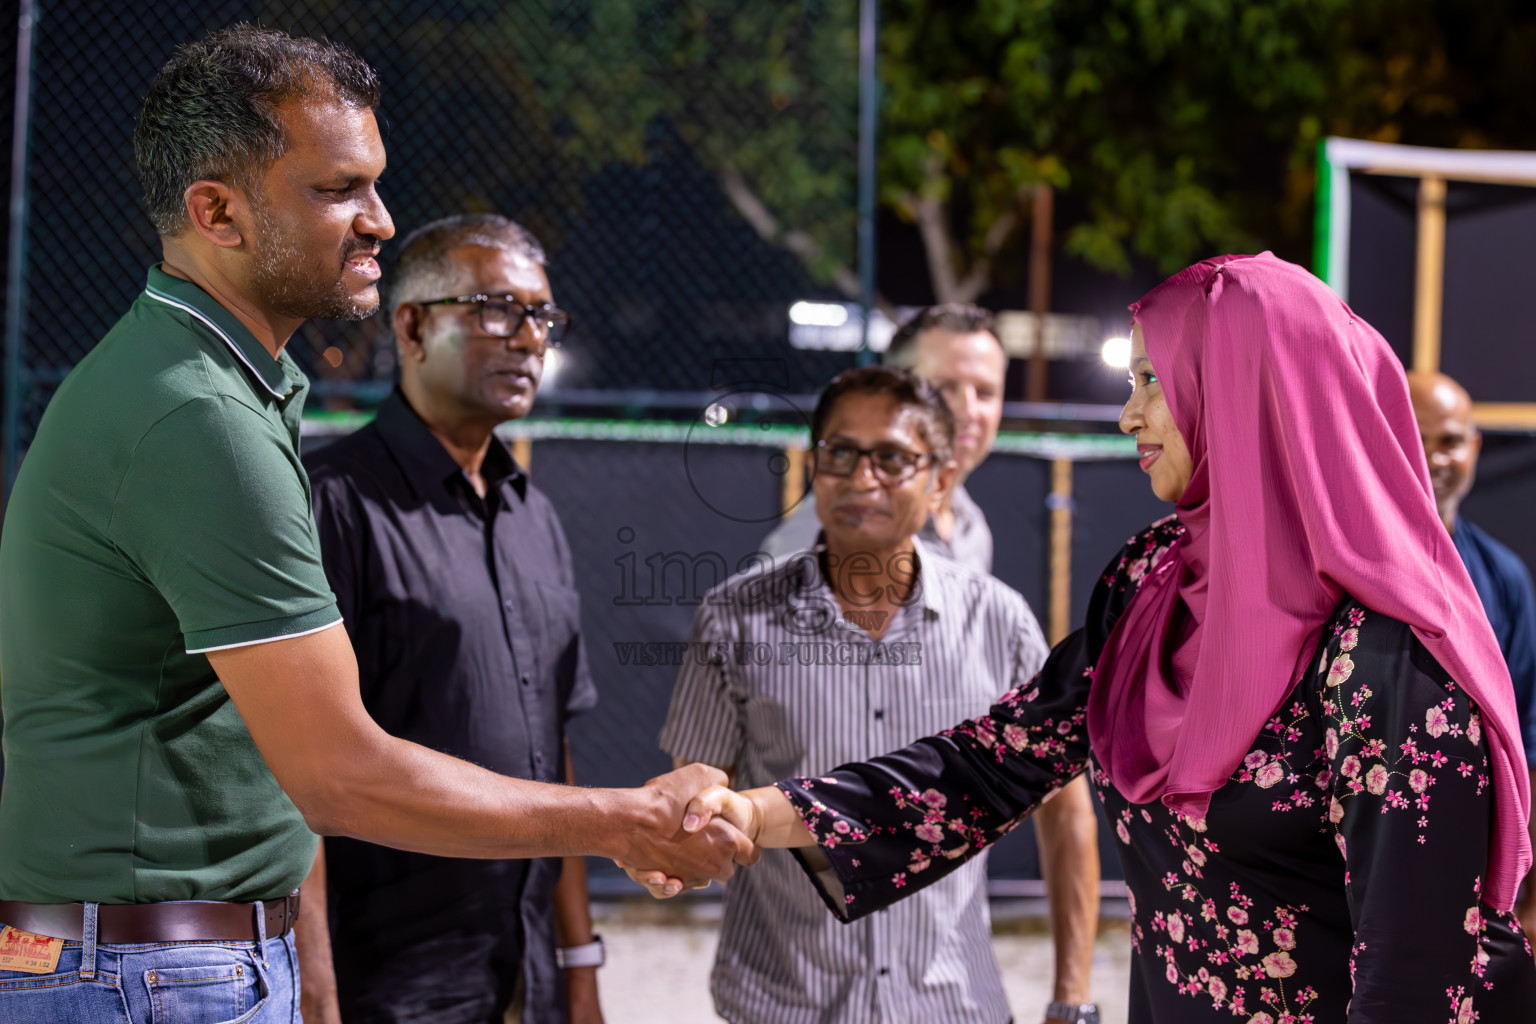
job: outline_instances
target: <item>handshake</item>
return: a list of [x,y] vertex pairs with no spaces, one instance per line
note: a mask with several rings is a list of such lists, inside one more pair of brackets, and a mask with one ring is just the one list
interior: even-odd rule
[[650,780],[642,787],[630,792],[640,805],[639,827],[615,839],[614,848],[623,852],[614,861],[656,898],[669,898],[688,888],[706,888],[710,882],[730,879],[737,864],[749,866],[759,859],[765,814],[760,804],[775,799],[784,809],[771,808],[773,818],[791,814],[788,801],[772,787],[738,794],[727,787],[728,777],[720,769],[695,763]]

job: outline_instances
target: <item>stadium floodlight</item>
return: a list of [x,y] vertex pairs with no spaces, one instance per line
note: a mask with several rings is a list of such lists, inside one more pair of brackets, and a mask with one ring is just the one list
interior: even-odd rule
[[1129,338],[1115,337],[1104,340],[1101,352],[1101,356],[1104,363],[1113,368],[1124,369],[1129,365],[1131,342]]
[[845,305],[837,303],[828,303],[804,301],[798,301],[790,306],[789,317],[792,323],[803,326],[836,327],[843,326],[849,320],[849,312]]

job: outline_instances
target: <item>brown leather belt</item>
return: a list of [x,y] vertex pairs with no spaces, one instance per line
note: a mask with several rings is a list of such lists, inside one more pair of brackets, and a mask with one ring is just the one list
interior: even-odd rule
[[[254,942],[257,938],[255,903],[235,903],[190,901],[143,904],[101,904],[98,909],[97,942],[105,946],[167,942]],[[38,904],[0,900],[0,923],[35,934],[75,941],[84,940],[84,904]],[[297,891],[284,899],[262,902],[268,939],[280,937],[289,931],[299,916],[300,896]]]

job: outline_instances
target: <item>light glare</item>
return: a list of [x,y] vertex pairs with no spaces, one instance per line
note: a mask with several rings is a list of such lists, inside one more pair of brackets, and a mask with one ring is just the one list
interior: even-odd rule
[[1131,342],[1129,338],[1111,338],[1104,341],[1101,354],[1104,363],[1111,367],[1122,369],[1127,368],[1129,364]]
[[789,316],[792,323],[805,326],[840,327],[848,321],[848,310],[840,304],[797,301],[790,307]]
[[541,378],[541,385],[551,385],[558,376],[563,362],[563,357],[560,350],[555,348],[547,348],[543,355],[543,370]]

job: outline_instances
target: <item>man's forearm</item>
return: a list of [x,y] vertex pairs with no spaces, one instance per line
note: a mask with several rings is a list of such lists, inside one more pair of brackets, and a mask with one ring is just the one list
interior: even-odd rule
[[1100,870],[1097,846],[1097,824],[1086,777],[1080,776],[1040,807],[1034,816],[1042,873],[1047,889],[1055,955],[1054,1000],[1070,1003],[1090,1002],[1090,973],[1098,922]]
[[694,881],[729,877],[733,858],[747,864],[756,857],[749,843],[725,823],[694,835],[681,834],[682,812],[693,795],[725,779],[719,771],[699,766],[655,778],[638,790],[592,790],[509,778],[385,733],[370,717],[360,698],[352,649],[344,630],[337,625],[317,633],[210,653],[209,658],[272,773],[314,830],[436,856],[497,859],[597,855],[669,870]]
[[[557,940],[561,947],[581,945],[591,942],[593,933],[586,881],[586,866],[583,858],[573,856],[564,859],[560,878],[553,893],[553,907]],[[565,777],[568,784],[575,785],[575,775],[568,742],[564,746]]]
[[315,830],[436,856],[492,859],[579,856],[623,857],[626,832],[652,824],[643,791],[587,789],[510,778],[410,742],[380,734],[372,758],[340,767],[327,782]]

